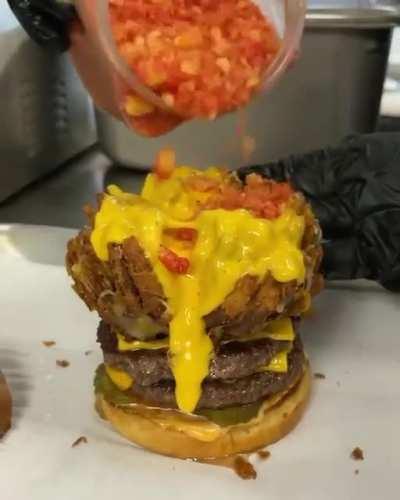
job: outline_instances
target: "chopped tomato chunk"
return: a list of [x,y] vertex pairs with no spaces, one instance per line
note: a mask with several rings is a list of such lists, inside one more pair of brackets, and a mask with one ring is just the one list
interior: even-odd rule
[[213,209],[220,208],[228,210],[233,210],[243,208],[252,212],[255,216],[268,219],[273,219],[279,217],[285,205],[294,193],[289,184],[285,183],[278,183],[271,180],[265,179],[260,176],[255,174],[250,174],[246,179],[246,184],[243,186],[237,183],[221,183],[217,191],[213,192],[209,198],[205,201],[205,208]]
[[[294,192],[289,183],[279,183],[256,174],[251,174],[247,176],[243,184],[236,177],[221,169],[217,176],[215,170],[211,172],[207,170],[203,173],[194,173],[182,178],[182,186],[189,196],[192,196],[196,203],[197,214],[203,210],[212,210],[217,209],[232,210],[245,209],[251,212],[254,216],[267,219],[273,219],[279,217],[282,213]],[[175,167],[175,155],[173,150],[165,149],[159,153],[156,164],[155,173],[160,179],[165,180],[170,177]],[[178,241],[189,243],[195,242],[198,231],[194,228],[164,228],[164,234]]]
[[166,268],[170,271],[177,274],[186,274],[190,266],[190,262],[187,258],[179,256],[174,252],[161,244],[159,252],[159,259]]
[[220,183],[218,180],[210,178],[205,175],[200,175],[196,174],[189,177],[185,180],[185,185],[191,189],[198,192],[208,192],[214,190],[218,188]]
[[159,109],[155,109],[154,112],[144,115],[136,117],[128,115],[127,117],[134,128],[136,132],[146,137],[153,137],[161,135],[168,132],[180,124],[182,120],[174,114],[166,113]]
[[197,237],[197,230],[193,228],[169,228],[164,231],[164,233],[180,241],[184,241],[191,242],[195,241]]
[[172,149],[163,149],[158,153],[157,157],[154,171],[158,178],[163,179],[168,179],[171,175],[176,165],[176,160],[175,151]]
[[109,7],[112,33],[121,57],[137,76],[156,93],[183,119],[202,118],[213,119],[217,116],[247,104],[262,83],[264,74],[277,55],[282,42],[271,22],[265,18],[259,7],[251,0],[109,0]]

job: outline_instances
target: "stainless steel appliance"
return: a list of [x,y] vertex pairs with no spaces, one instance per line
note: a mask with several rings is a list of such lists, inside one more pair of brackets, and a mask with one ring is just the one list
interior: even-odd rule
[[67,55],[51,54],[35,45],[25,34],[9,9],[5,1],[0,3],[0,202],[34,180],[53,169],[94,143],[96,139],[93,107],[69,60]]
[[179,161],[201,166],[215,164],[236,167],[243,164],[239,136],[237,130],[239,126],[256,141],[256,150],[250,160],[253,163],[276,159],[289,153],[299,153],[335,142],[347,134],[355,132],[369,132],[374,129],[380,105],[393,27],[400,22],[400,12],[397,1],[392,6],[378,7],[376,2],[365,0],[321,0],[312,2],[308,15],[300,60],[271,93],[260,97],[242,112],[228,115],[213,123],[205,122],[192,122],[160,138],[146,140],[134,134],[110,116],[102,113],[97,114],[99,138],[104,149],[116,162],[126,166],[144,169],[151,165],[158,149],[168,145],[176,149]]

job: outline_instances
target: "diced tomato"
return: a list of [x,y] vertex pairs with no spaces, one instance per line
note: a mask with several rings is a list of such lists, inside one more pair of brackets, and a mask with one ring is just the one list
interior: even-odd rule
[[[245,209],[251,212],[254,216],[267,219],[274,219],[280,216],[294,192],[289,183],[279,183],[255,174],[248,175],[243,185],[228,174],[224,175],[222,170],[221,176],[212,176],[205,174],[194,174],[182,179],[186,189],[200,193],[196,198],[198,211],[205,210],[221,209],[230,210]],[[158,156],[155,172],[160,179],[167,179],[171,174],[175,165],[175,156],[173,150],[162,150]],[[185,258],[181,258],[172,251],[167,248],[159,259],[170,269],[179,269],[173,272],[186,272],[190,262]],[[197,239],[197,231],[193,228],[168,228],[164,231],[165,235],[182,242],[187,242],[189,247]]]
[[204,203],[204,208],[212,209],[221,208],[228,210],[233,210],[241,208],[249,210],[257,217],[272,219],[279,217],[283,208],[293,194],[293,190],[288,183],[277,183],[271,180],[265,179],[256,174],[252,174],[247,177],[245,186],[226,183],[219,186]]
[[153,113],[137,117],[128,116],[127,118],[131,121],[136,132],[146,137],[153,137],[158,136],[170,131],[173,128],[180,124],[182,120],[177,115],[169,114],[156,109]]
[[174,150],[167,148],[160,151],[157,156],[155,167],[154,171],[158,178],[165,180],[169,178],[172,174],[176,165],[176,158]]
[[187,258],[179,256],[174,252],[161,244],[159,252],[159,259],[166,268],[170,271],[177,274],[186,274],[190,266],[190,262]]
[[188,177],[185,181],[186,186],[194,191],[201,192],[209,192],[219,187],[219,181],[206,176],[207,175],[193,175]]
[[197,26],[193,26],[193,27],[182,33],[175,38],[174,41],[175,46],[185,49],[190,49],[197,48],[201,46],[203,42],[203,35],[201,29]]
[[255,187],[259,187],[259,186],[264,184],[264,180],[263,179],[260,175],[253,173],[251,174],[249,174],[246,178],[246,186],[251,188]]
[[291,196],[293,196],[294,192],[291,186],[287,183],[282,183],[274,185],[277,192],[276,195],[279,200],[284,202],[288,200]]
[[196,229],[192,228],[169,228],[164,231],[165,235],[166,234],[176,239],[176,240],[183,241],[192,242],[196,240],[198,234]]
[[279,216],[281,211],[279,207],[271,201],[267,201],[264,205],[262,209],[262,213],[264,218],[270,219],[274,219],[278,217]]
[[231,186],[227,185],[229,186],[224,186],[221,192],[221,207],[228,210],[232,210],[245,207],[243,204],[244,200],[244,194],[237,186]]
[[182,119],[203,118],[213,119],[220,114],[228,112],[246,104],[257,90],[266,71],[279,52],[282,42],[273,26],[252,0],[109,0],[109,8],[112,32],[118,49],[124,60],[141,81],[161,97],[168,94],[168,104]]

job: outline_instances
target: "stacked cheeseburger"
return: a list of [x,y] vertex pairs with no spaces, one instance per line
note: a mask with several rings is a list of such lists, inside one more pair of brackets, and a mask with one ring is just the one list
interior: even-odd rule
[[310,381],[308,364],[296,329],[300,319],[310,306],[311,296],[320,290],[322,279],[318,271],[321,259],[320,230],[307,202],[287,184],[279,184],[252,174],[242,183],[232,174],[216,168],[201,171],[187,167],[175,167],[173,153],[167,150],[160,153],[154,173],[148,176],[140,196],[123,192],[114,185],[98,198],[98,210],[86,209],[91,224],[68,243],[67,269],[74,282],[74,289],[91,310],[96,310],[102,318],[97,333],[105,363],[98,368],[95,379],[96,406],[100,414],[128,439],[156,452],[184,458],[216,458],[254,450],[282,438],[298,422],[308,397]]

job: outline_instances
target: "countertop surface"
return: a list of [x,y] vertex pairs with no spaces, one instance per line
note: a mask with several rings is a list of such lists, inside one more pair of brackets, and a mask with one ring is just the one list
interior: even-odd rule
[[130,169],[114,166],[108,158],[96,148],[92,148],[59,168],[51,174],[37,181],[0,204],[0,223],[12,223],[35,224],[76,228],[81,227],[86,221],[82,208],[86,203],[95,203],[97,193],[102,192],[108,184],[118,184],[121,188],[131,191],[140,191],[146,173],[136,172]]

